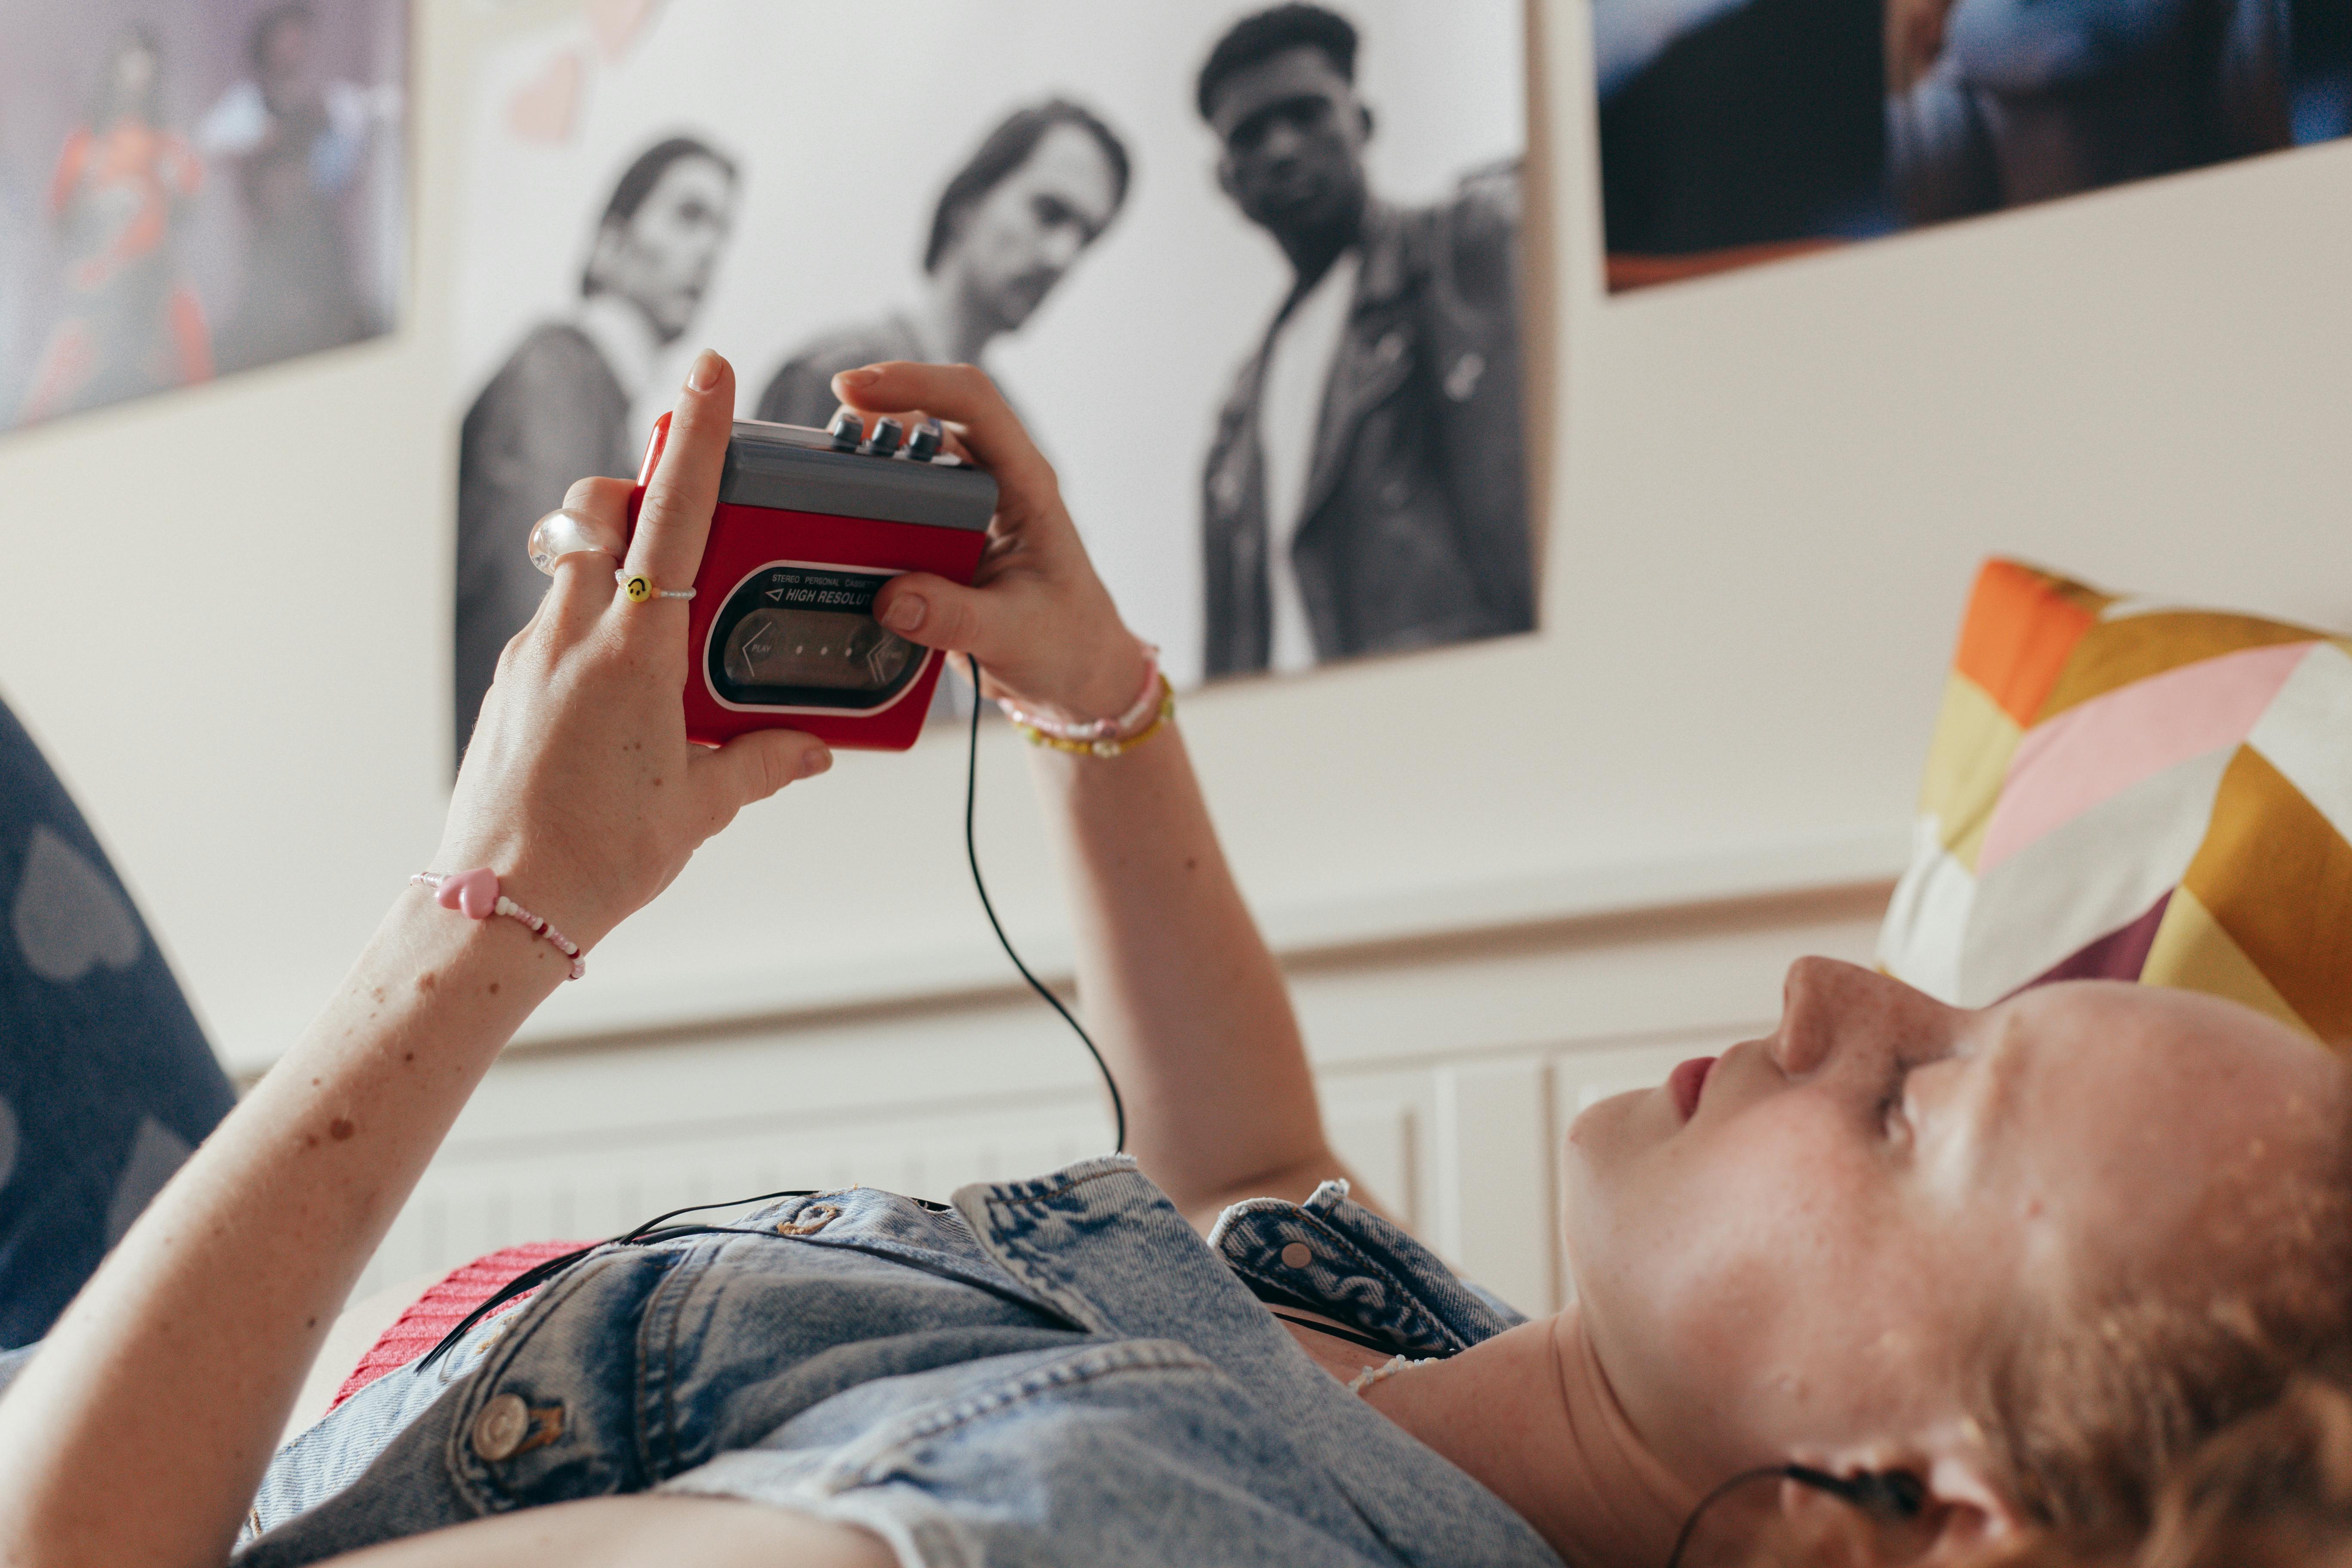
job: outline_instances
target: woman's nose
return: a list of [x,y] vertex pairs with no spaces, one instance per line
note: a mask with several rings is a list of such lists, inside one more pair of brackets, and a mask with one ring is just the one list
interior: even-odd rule
[[1845,1055],[1897,1052],[1923,1061],[1949,1049],[1950,1022],[1958,1013],[1899,981],[1869,969],[1823,957],[1804,957],[1792,963],[1784,981],[1784,1012],[1771,1046],[1772,1059],[1791,1078],[1818,1073]]
[[1871,970],[1828,958],[1809,955],[1794,962],[1785,976],[1783,1015],[1771,1048],[1776,1063],[1790,1077],[1809,1076],[1822,1069],[1837,1057],[1843,1041],[1871,1037],[1870,1022],[1886,1013],[1895,999],[1885,993],[1908,989]]
[[1770,1057],[1784,1074],[1794,1079],[1815,1072],[1832,1052],[1834,1026],[1828,994],[1836,985],[1832,961],[1808,956],[1792,963],[1784,978],[1782,1016],[1770,1044]]

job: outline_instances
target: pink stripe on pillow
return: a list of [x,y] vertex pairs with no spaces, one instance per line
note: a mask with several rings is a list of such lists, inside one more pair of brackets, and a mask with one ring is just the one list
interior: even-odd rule
[[2017,748],[1976,865],[1979,876],[2053,829],[2129,786],[2186,760],[2242,743],[2294,670],[2317,644],[2301,641],[2233,652],[2152,676],[2068,710],[2024,735]]

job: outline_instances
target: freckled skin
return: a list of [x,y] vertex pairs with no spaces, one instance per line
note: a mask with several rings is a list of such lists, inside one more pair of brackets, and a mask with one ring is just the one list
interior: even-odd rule
[[2012,1291],[2158,1268],[2187,1288],[2224,1285],[2244,1254],[2212,1244],[2208,1208],[2223,1176],[2253,1190],[2284,1191],[2325,1152],[2345,1095],[2338,1060],[2252,1010],[2189,993],[2092,981],[2042,987],[1984,1011],[1952,1009],[1873,972],[1810,958],[1793,967],[1780,1029],[1722,1055],[1687,1121],[1663,1089],[1602,1100],[1579,1117],[1568,1139],[1569,1235],[1583,1322],[1624,1408],[1644,1432],[1670,1435],[1661,1457],[1696,1481],[1791,1454],[1858,1452],[1881,1440],[1912,1440],[1957,1422],[1972,1373],[1967,1352],[2003,1313]]
[[331,1137],[337,1141],[348,1140],[353,1133],[356,1128],[352,1121],[345,1118],[337,1118],[331,1122],[329,1131]]

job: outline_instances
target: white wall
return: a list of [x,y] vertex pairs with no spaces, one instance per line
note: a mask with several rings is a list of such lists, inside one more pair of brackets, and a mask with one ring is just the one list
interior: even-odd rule
[[[1979,555],[2015,551],[2105,582],[2352,626],[2341,431],[2352,399],[2352,144],[2295,153],[1725,279],[1605,301],[1600,293],[1584,11],[1570,0],[1542,0],[1534,15],[1535,205],[1558,225],[1543,321],[1559,366],[1543,634],[1202,694],[1184,719],[1244,884],[1290,950],[1784,888],[1864,882],[1894,870],[1960,599]],[[416,310],[398,338],[0,440],[1,685],[93,816],[231,1060],[263,1064],[299,1026],[434,839],[443,803],[451,480],[451,296],[468,59],[561,6],[423,0],[418,25]],[[954,843],[961,756],[930,743],[907,757],[855,757],[739,825],[551,1007],[541,1035],[677,1026],[1000,983]],[[987,851],[1014,931],[1050,955],[1057,924],[1011,749],[983,757]]]

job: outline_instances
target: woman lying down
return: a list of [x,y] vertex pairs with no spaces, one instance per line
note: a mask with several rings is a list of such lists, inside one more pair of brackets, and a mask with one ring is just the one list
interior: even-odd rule
[[[570,970],[568,955],[518,919],[469,919],[420,887],[401,896],[326,1011],[141,1217],[0,1399],[0,1560],[11,1564],[218,1565],[254,1525],[249,1564],[854,1565],[1513,1563],[1658,1568],[1696,1513],[1690,1562],[1826,1539],[1864,1562],[1953,1563],[2036,1543],[2134,1552],[2180,1461],[2233,1426],[2280,1419],[2345,1343],[2352,1275],[2346,1075],[2332,1057],[2256,1014],[2209,997],[2116,984],[2058,984],[1972,1013],[1838,963],[1799,963],[1776,1031],[1581,1115],[1565,1150],[1576,1306],[1535,1322],[1495,1306],[1339,1184],[1283,985],[1223,862],[1180,736],[1168,728],[1105,756],[1038,750],[1035,779],[1064,852],[1087,1017],[1131,1096],[1133,1152],[930,1205],[866,1190],[782,1202],[699,1236],[596,1250],[431,1363],[384,1376],[272,1458],[282,1423],[352,1285],[499,1047]],[[737,811],[829,764],[809,737],[764,731],[706,752],[682,734],[686,606],[618,593],[609,555],[565,554],[541,610],[506,652],[458,783],[436,869],[491,868],[504,894],[587,949],[655,896]],[[979,586],[901,576],[878,612],[916,641],[977,656],[995,693],[1074,722],[1120,713],[1147,678],[1144,657],[1090,568],[1046,463],[975,371],[895,364],[845,374],[836,389],[863,412],[940,416],[1003,487]],[[731,372],[709,353],[694,364],[625,565],[662,586],[696,575],[736,395]],[[582,536],[617,538],[627,486],[591,479],[568,498]]]

